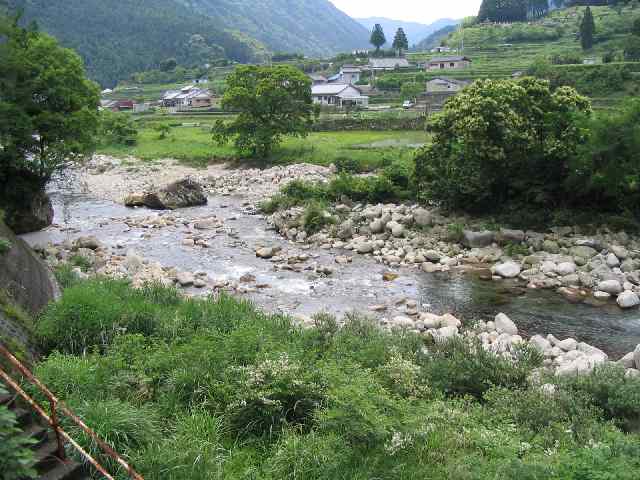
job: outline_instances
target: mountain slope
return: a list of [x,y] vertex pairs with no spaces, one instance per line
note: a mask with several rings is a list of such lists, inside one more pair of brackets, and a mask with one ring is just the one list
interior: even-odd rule
[[134,72],[156,67],[164,59],[175,57],[181,65],[201,65],[217,58],[228,58],[239,61],[251,61],[264,55],[265,49],[262,45],[242,34],[221,28],[214,20],[187,10],[173,0],[9,0],[10,8],[24,8],[23,22],[27,23],[35,20],[41,29],[58,38],[62,44],[78,51],[85,61],[88,75],[105,86],[111,86]]
[[380,24],[383,28],[388,41],[387,46],[392,43],[394,35],[398,28],[403,28],[409,41],[409,45],[415,45],[433,33],[447,26],[460,24],[458,20],[448,19],[441,19],[431,24],[425,24],[413,22],[408,22],[380,17],[371,17],[355,19],[370,31],[372,30],[375,24]]
[[365,28],[338,9],[329,0],[179,0],[185,5],[212,17],[232,29],[238,30],[259,40],[274,51],[288,52],[299,51],[309,55],[322,56],[367,47],[370,33]]
[[429,50],[440,45],[441,41],[447,38],[449,34],[454,32],[459,27],[456,25],[448,25],[432,33],[428,36],[419,42],[415,45],[414,49],[418,51]]

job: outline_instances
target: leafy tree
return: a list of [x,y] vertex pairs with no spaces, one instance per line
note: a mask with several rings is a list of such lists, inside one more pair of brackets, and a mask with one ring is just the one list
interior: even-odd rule
[[163,72],[170,72],[174,70],[177,66],[177,62],[175,58],[170,58],[160,62],[160,70]]
[[214,139],[220,143],[226,143],[230,138],[234,138],[235,146],[241,153],[264,159],[269,156],[275,146],[279,144],[283,136],[288,135],[303,137],[307,135],[317,113],[312,101],[310,79],[298,69],[287,65],[281,65],[272,67],[252,66],[239,66],[227,79],[227,88],[222,100],[222,108],[240,111],[237,117],[229,123],[218,121],[214,128]]
[[97,85],[86,79],[82,61],[77,54],[58,45],[57,41],[48,35],[19,28],[16,22],[10,23],[5,21],[0,27],[0,138],[0,200],[7,204],[7,215],[10,223],[12,205],[23,204],[29,200],[31,195],[40,194],[53,173],[64,166],[69,160],[90,152],[94,144],[98,123],[99,90]]
[[382,26],[380,24],[376,24],[373,29],[370,40],[371,44],[376,47],[376,52],[379,52],[381,47],[387,42]]
[[138,131],[130,115],[123,113],[118,113],[107,110],[103,110],[100,115],[99,135],[102,142],[106,144],[127,145],[134,145],[137,140]]
[[594,40],[594,36],[596,29],[595,22],[591,10],[589,6],[586,7],[585,13],[580,26],[580,35],[581,43],[583,50],[590,50],[593,46]]
[[571,87],[562,87],[552,92],[547,81],[527,77],[517,82],[502,80],[486,80],[478,81],[447,102],[442,114],[435,117],[430,126],[433,136],[432,144],[422,149],[416,159],[416,179],[419,184],[419,196],[439,201],[448,207],[480,211],[499,209],[509,204],[521,204],[548,208],[563,200],[566,192],[563,186],[569,172],[568,166],[582,140],[582,134],[576,119],[577,114],[589,114],[591,109],[588,99],[579,95]]
[[398,51],[399,56],[402,56],[403,52],[409,49],[408,39],[403,29],[402,28],[398,28],[392,45],[394,49]]

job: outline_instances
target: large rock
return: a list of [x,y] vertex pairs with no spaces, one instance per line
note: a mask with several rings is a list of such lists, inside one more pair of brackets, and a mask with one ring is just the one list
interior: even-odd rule
[[3,207],[7,224],[16,234],[21,234],[33,232],[44,229],[52,224],[54,216],[54,210],[49,196],[43,191],[32,195],[29,201],[9,206],[4,205]]
[[631,291],[624,291],[617,297],[617,302],[620,307],[624,309],[632,308],[640,305],[640,299],[637,294]]
[[517,335],[518,331],[517,327],[513,321],[509,317],[503,313],[499,313],[495,318],[494,322],[496,330],[500,333],[507,333],[511,335]]
[[419,208],[414,211],[413,215],[414,221],[417,226],[424,227],[431,226],[433,223],[433,218],[431,213],[427,209]]
[[50,302],[59,297],[60,291],[54,276],[33,250],[21,239],[15,236],[9,228],[0,221],[0,238],[7,240],[12,247],[5,253],[0,255],[0,290],[5,290],[19,306],[25,310],[35,314],[41,310]]
[[597,255],[597,251],[593,248],[589,246],[585,245],[579,245],[571,248],[571,254],[576,257],[587,259],[589,259]]
[[521,269],[520,265],[515,262],[506,262],[495,266],[494,270],[496,274],[504,278],[513,278],[517,277],[520,273]]
[[599,283],[596,290],[608,293],[612,295],[616,295],[622,292],[623,288],[619,281],[615,280],[606,280]]
[[635,368],[640,370],[640,343],[636,348],[633,353],[633,357],[635,364]]
[[494,242],[495,236],[494,232],[490,231],[486,231],[476,232],[468,230],[463,230],[463,237],[462,241],[463,245],[469,248],[479,248],[486,247],[490,245]]
[[521,230],[515,230],[502,228],[499,232],[499,241],[504,244],[509,243],[522,243],[525,239],[525,232]]
[[192,179],[188,178],[170,184],[156,192],[146,194],[144,198],[144,205],[149,208],[163,210],[171,210],[188,207],[199,206],[207,204],[207,198],[201,185]]

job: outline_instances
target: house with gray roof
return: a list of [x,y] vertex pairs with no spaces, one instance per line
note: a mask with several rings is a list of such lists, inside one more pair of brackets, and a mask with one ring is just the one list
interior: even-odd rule
[[410,68],[411,65],[406,58],[371,58],[369,62],[369,68],[374,71],[392,71],[397,69]]
[[472,63],[471,59],[465,56],[445,56],[443,57],[437,57],[433,58],[426,63],[426,70],[429,71],[439,70],[456,69],[461,69],[468,68]]
[[368,106],[369,97],[362,94],[361,90],[353,85],[337,83],[327,83],[329,84],[317,85],[312,86],[312,95],[313,103],[318,105],[329,106],[340,108],[351,106]]

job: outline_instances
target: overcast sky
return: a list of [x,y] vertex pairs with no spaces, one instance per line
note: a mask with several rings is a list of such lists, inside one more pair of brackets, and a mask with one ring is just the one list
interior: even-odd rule
[[433,0],[330,0],[339,8],[351,16],[359,18],[374,17],[384,17],[396,20],[412,21],[422,23],[430,23],[441,18],[450,18],[457,19],[477,14],[481,0],[447,0],[443,1]]

